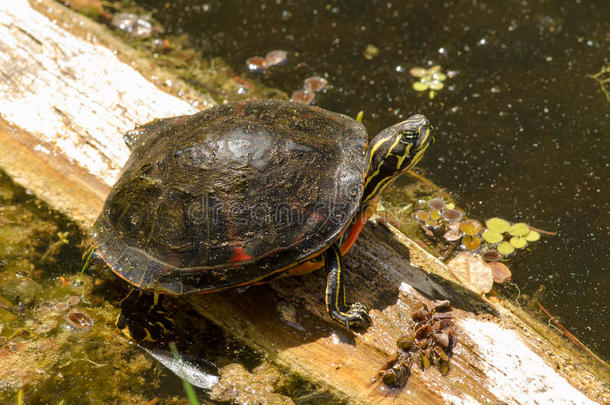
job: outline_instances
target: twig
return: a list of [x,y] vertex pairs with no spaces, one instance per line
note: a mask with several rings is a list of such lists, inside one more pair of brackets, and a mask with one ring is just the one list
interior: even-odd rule
[[610,367],[605,361],[600,358],[588,348],[573,335],[562,325],[557,321],[539,302],[537,303],[540,308],[549,318],[553,322],[560,328],[569,340],[570,340],[577,346],[596,359],[607,367]]
[[559,233],[552,231],[547,231],[537,228],[533,227],[528,225],[529,229],[545,235],[551,236],[555,236]]

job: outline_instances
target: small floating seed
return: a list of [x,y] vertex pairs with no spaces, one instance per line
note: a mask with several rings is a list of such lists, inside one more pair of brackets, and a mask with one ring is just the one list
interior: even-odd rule
[[282,50],[274,50],[267,53],[265,59],[267,63],[268,66],[279,66],[283,65],[287,63],[287,52]]
[[319,76],[313,76],[306,79],[305,78],[304,84],[304,88],[306,91],[308,90],[312,92],[318,92],[324,89],[327,85],[327,80]]
[[309,105],[313,102],[315,95],[313,92],[307,91],[299,90],[292,93],[290,101],[307,105]]
[[267,70],[269,66],[267,60],[264,58],[259,56],[255,56],[247,59],[246,64],[249,70],[253,72],[263,72]]
[[488,250],[482,254],[483,259],[488,262],[494,262],[500,260],[500,253],[496,250]]
[[424,222],[430,218],[428,217],[430,217],[428,212],[423,210],[416,210],[414,214],[416,219],[419,221]]
[[76,310],[74,310],[67,314],[67,319],[72,326],[78,329],[85,330],[89,330],[94,324],[93,319],[83,312]]
[[428,206],[433,210],[439,211],[443,210],[446,206],[445,202],[442,199],[438,198],[434,198],[428,201]]
[[443,218],[447,220],[447,221],[454,222],[460,221],[463,215],[460,211],[453,209],[448,209],[443,212]]
[[54,309],[59,312],[63,312],[67,310],[68,310],[69,307],[68,304],[67,304],[63,302],[60,302],[54,305]]
[[66,303],[67,305],[72,306],[76,305],[80,303],[80,298],[77,296],[71,296],[67,299]]

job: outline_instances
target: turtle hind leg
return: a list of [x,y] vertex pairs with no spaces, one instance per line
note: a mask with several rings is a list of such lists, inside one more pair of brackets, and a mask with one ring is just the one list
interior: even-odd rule
[[367,309],[363,304],[357,302],[353,303],[346,303],[345,290],[343,269],[341,261],[341,254],[338,246],[334,244],[324,252],[324,255],[327,275],[326,298],[325,296],[327,310],[330,316],[335,320],[346,326],[348,329],[364,330],[370,326],[371,322]]
[[162,305],[163,296],[158,294],[132,288],[128,294],[120,302],[121,311],[116,321],[117,328],[130,338],[136,341],[156,341],[168,335],[173,328],[173,320],[168,312]]

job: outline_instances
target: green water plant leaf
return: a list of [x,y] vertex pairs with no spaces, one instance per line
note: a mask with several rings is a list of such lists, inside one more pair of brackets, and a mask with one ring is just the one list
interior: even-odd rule
[[486,229],[482,234],[482,238],[488,243],[493,244],[498,243],[503,240],[503,238],[502,234],[492,230],[488,229]]
[[420,81],[416,81],[418,82],[414,82],[412,86],[415,91],[421,92],[426,90],[429,88],[428,84]]
[[530,232],[529,226],[525,223],[515,223],[509,228],[508,232],[513,236],[523,236]]
[[540,233],[536,232],[537,231],[530,230],[524,237],[526,241],[530,242],[534,242],[539,240],[540,238]]
[[488,219],[486,222],[486,227],[491,231],[501,234],[508,231],[511,226],[509,222],[503,219],[496,217],[495,217]]
[[512,246],[518,249],[524,248],[527,244],[527,242],[525,238],[520,236],[512,236],[509,241]]
[[505,241],[498,243],[497,249],[500,254],[504,256],[505,256],[509,255],[513,253],[515,249],[509,242]]

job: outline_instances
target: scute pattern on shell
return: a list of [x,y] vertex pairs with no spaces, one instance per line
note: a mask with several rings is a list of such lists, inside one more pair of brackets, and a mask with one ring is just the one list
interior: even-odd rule
[[364,127],[349,117],[316,108],[283,101],[260,100],[221,105],[194,115],[158,120],[128,134],[132,154],[107,200],[103,211],[93,228],[92,235],[98,251],[117,274],[134,284],[151,291],[178,294],[231,287],[263,277],[323,250],[345,230],[359,206],[365,162],[364,156],[367,137]]

